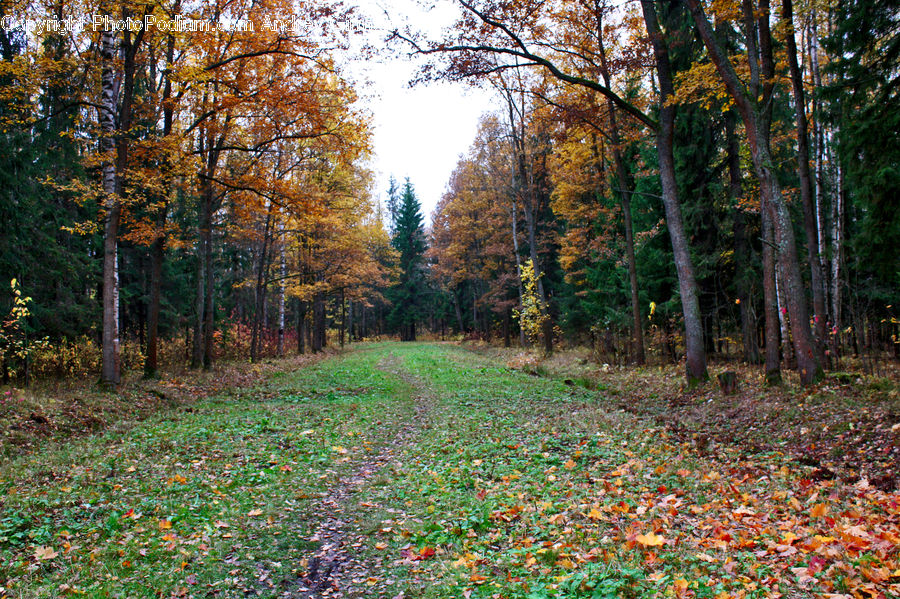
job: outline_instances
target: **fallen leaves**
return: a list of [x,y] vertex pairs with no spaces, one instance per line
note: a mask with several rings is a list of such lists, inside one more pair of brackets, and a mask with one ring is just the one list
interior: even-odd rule
[[55,558],[59,555],[52,547],[46,546],[40,546],[36,548],[34,554],[34,558],[39,561],[44,561],[49,560]]
[[652,533],[647,534],[640,534],[635,537],[635,541],[641,545],[647,547],[657,547],[662,546],[666,543],[666,539],[659,535]]

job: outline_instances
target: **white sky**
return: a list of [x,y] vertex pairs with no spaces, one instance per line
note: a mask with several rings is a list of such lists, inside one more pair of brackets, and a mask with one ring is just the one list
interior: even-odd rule
[[[475,139],[479,117],[493,108],[493,97],[490,92],[462,84],[438,83],[408,87],[408,83],[415,75],[419,63],[406,57],[406,49],[397,44],[391,52],[386,49],[373,60],[351,64],[349,68],[352,78],[367,78],[372,84],[358,89],[363,96],[361,103],[372,115],[374,130],[374,157],[372,166],[376,176],[374,193],[384,203],[391,174],[401,183],[408,175],[414,187],[427,223],[443,192],[460,155],[465,153]],[[386,29],[402,27],[406,23],[436,36],[442,28],[453,25],[458,8],[453,0],[438,0],[435,7],[429,10],[413,0],[379,0],[358,7],[376,24],[368,42],[381,48]]]

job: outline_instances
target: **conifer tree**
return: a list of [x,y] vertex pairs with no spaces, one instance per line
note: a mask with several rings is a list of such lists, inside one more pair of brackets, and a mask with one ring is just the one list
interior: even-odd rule
[[394,225],[392,244],[399,255],[399,282],[390,290],[389,297],[393,305],[389,318],[389,324],[398,331],[401,341],[414,341],[416,337],[416,323],[420,318],[424,303],[425,287],[424,254],[426,248],[421,205],[415,194],[412,184],[407,177],[404,185]]

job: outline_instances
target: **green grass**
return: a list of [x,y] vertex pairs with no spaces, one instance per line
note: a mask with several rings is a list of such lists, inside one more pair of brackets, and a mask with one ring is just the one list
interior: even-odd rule
[[[296,577],[303,569],[301,558],[309,553],[316,500],[340,477],[357,455],[375,448],[407,417],[411,407],[409,385],[374,368],[381,354],[362,352],[274,378],[270,385],[204,401],[186,410],[164,412],[131,430],[125,438],[114,433],[87,439],[5,465],[0,472],[0,597],[52,597],[71,588],[88,597],[155,597],[185,590],[189,595],[242,596],[247,589],[270,592],[270,586]],[[39,548],[48,548],[59,555],[45,560],[34,557]]]
[[391,456],[344,505],[356,556],[370,567],[353,596],[456,598],[758,597],[790,591],[795,596],[871,588],[887,597],[898,597],[898,499],[862,486],[843,489],[831,481],[810,481],[778,452],[746,458],[724,448],[704,455],[612,407],[604,392],[516,371],[452,345],[376,343],[307,368],[274,376],[261,388],[233,392],[151,418],[123,435],[112,432],[6,464],[0,475],[0,597],[50,597],[76,591],[86,597],[279,597],[306,569],[305,559],[317,548],[310,538],[321,518],[319,499],[374,454]]

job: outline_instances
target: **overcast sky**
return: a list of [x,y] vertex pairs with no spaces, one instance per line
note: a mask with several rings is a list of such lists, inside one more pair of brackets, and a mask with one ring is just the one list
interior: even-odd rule
[[[391,174],[401,182],[408,176],[414,186],[427,222],[443,191],[460,154],[464,154],[475,139],[479,117],[494,107],[494,98],[490,92],[461,84],[439,83],[409,87],[408,83],[415,75],[418,64],[405,56],[398,46],[393,53],[386,50],[373,60],[348,65],[354,78],[367,78],[372,84],[359,89],[364,97],[360,103],[372,114],[374,129],[374,157],[372,166],[376,176],[376,195],[384,202]],[[458,10],[453,0],[438,0],[430,10],[413,0],[380,0],[360,7],[376,26],[369,36],[369,42],[378,47],[387,29],[409,23],[434,35],[453,23]]]

